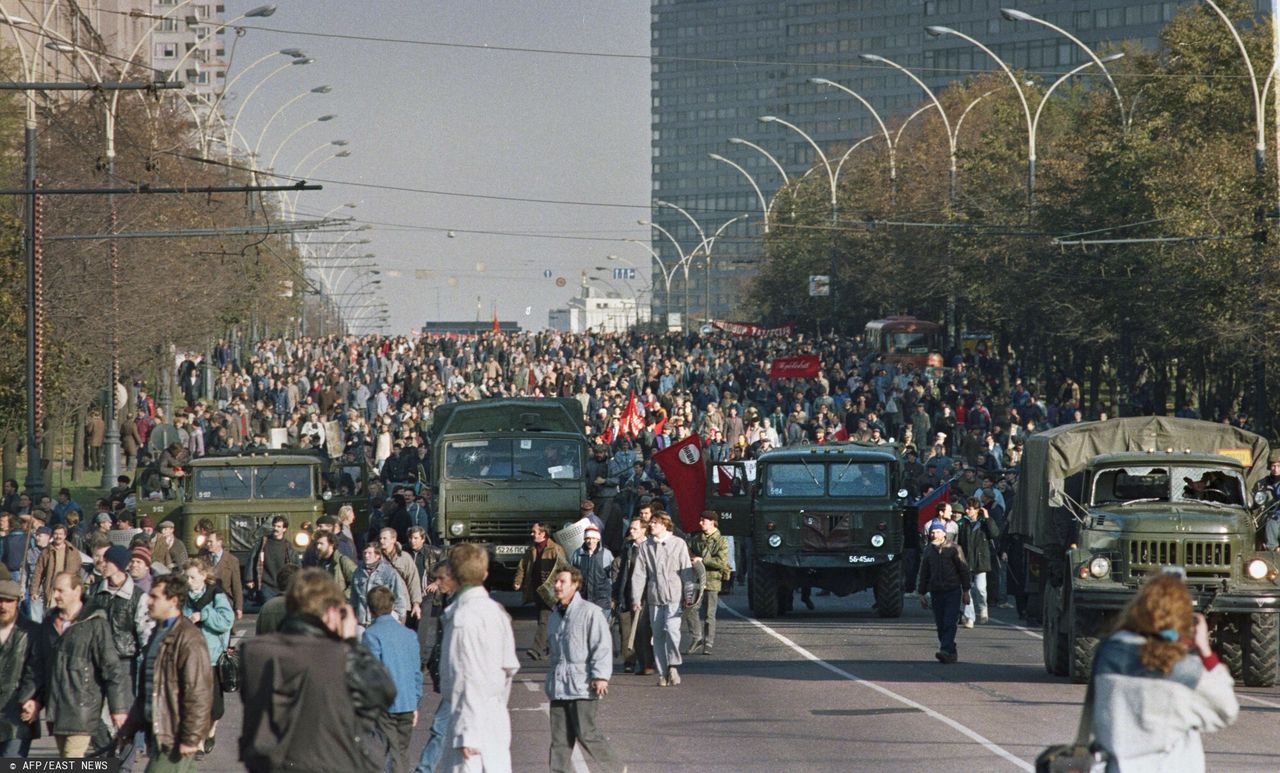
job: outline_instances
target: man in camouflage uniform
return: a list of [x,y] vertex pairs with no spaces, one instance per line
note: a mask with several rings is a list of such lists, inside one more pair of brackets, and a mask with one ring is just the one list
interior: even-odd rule
[[712,510],[705,510],[700,516],[699,524],[701,531],[693,535],[688,542],[692,562],[696,565],[700,562],[705,571],[705,585],[701,600],[685,611],[685,620],[694,633],[688,651],[691,655],[700,648],[703,655],[710,655],[714,646],[718,597],[724,581],[728,580],[731,572],[727,539],[718,531],[718,514]]

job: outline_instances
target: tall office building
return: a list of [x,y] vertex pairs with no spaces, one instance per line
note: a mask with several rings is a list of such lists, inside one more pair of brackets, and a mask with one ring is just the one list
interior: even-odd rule
[[[878,54],[916,72],[932,89],[996,66],[984,53],[957,37],[929,38],[925,25],[947,26],[983,42],[1013,67],[1047,74],[1062,73],[1085,61],[1087,55],[1063,36],[1041,25],[1004,19],[1000,8],[1014,7],[1067,30],[1094,49],[1132,39],[1155,49],[1162,26],[1192,0],[1157,2],[1117,0],[653,0],[651,17],[652,59],[652,198],[679,206],[700,223],[702,233],[677,209],[657,204],[652,213],[655,227],[651,246],[654,252],[652,311],[655,321],[688,308],[693,321],[739,315],[751,322],[751,311],[738,305],[759,252],[762,208],[747,175],[756,181],[767,200],[780,186],[782,177],[766,155],[729,138],[747,139],[775,157],[789,175],[802,173],[818,161],[806,139],[780,125],[760,123],[759,116],[774,115],[795,124],[826,150],[844,147],[875,130],[873,119],[854,99],[833,88],[808,83],[809,77],[829,78],[863,95],[887,121],[904,117],[925,101],[924,92],[906,77],[885,66],[862,63],[859,54]],[[709,265],[698,245],[727,220],[749,212],[748,224],[734,223],[712,247]],[[716,153],[741,166],[746,175],[726,163],[709,158]],[[1271,0],[1253,0],[1259,13],[1268,13]],[[698,254],[682,265],[682,255]]]

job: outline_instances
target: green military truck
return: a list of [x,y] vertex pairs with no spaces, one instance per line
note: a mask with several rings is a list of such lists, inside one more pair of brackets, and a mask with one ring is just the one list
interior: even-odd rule
[[748,593],[751,612],[759,618],[772,618],[787,610],[794,590],[804,586],[822,588],[840,596],[868,589],[874,590],[877,613],[882,617],[899,617],[903,609],[905,508],[902,465],[896,446],[850,443],[792,447],[767,451],[754,462],[713,463],[707,505],[720,514],[720,530],[745,547],[740,554],[749,560]]
[[[284,515],[289,521],[288,539],[300,550],[309,543],[309,535],[300,528],[306,522],[314,523],[326,510],[326,501],[321,495],[324,460],[318,455],[304,452],[263,451],[250,454],[208,456],[189,461],[183,466],[184,476],[169,481],[167,498],[155,498],[156,494],[149,491],[138,500],[138,516],[149,516],[157,525],[166,519],[174,522],[176,535],[183,540],[192,556],[202,547],[203,537],[196,532],[196,523],[208,518],[224,536],[226,547],[241,560],[242,571],[249,572],[248,560],[270,529],[271,518]],[[360,528],[359,514],[356,527]]]
[[582,404],[572,398],[502,399],[444,404],[438,408],[433,419],[431,433],[435,524],[444,543],[474,542],[486,545],[492,557],[491,572],[495,585],[507,586],[529,542],[532,524],[541,520],[552,524],[552,531],[579,518],[579,506],[586,498],[585,461],[588,447]]
[[1028,609],[1042,612],[1044,664],[1049,672],[1083,683],[1090,677],[1094,652],[1144,579],[1165,571],[1184,575],[1198,611],[1206,614],[1219,653],[1236,678],[1251,686],[1271,686],[1277,681],[1279,588],[1275,555],[1259,551],[1259,507],[1249,496],[1266,472],[1268,445],[1260,436],[1222,424],[1164,417],[1139,417],[1061,426],[1027,438],[1009,531],[1026,537]]

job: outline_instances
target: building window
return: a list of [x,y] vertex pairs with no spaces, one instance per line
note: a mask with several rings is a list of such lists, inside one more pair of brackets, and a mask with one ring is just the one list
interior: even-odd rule
[[173,58],[177,56],[177,43],[157,43],[155,46],[155,58],[162,59]]

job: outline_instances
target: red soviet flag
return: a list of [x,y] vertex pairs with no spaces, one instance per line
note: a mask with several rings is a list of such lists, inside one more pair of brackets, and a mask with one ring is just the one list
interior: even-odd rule
[[679,512],[681,529],[687,534],[694,534],[698,529],[700,516],[705,507],[707,473],[701,447],[701,440],[697,434],[692,434],[683,440],[655,453],[653,459],[663,471],[675,495]]
[[816,354],[774,358],[770,364],[769,376],[770,380],[800,378],[809,378],[818,376],[820,372],[820,357]]
[[620,432],[630,439],[634,439],[644,428],[644,420],[640,415],[637,400],[634,392],[631,392],[628,402],[620,418]]

